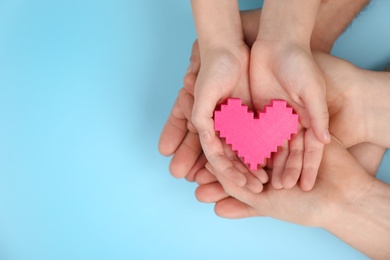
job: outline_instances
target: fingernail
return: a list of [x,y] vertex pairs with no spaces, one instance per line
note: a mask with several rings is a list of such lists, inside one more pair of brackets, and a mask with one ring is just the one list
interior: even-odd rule
[[331,139],[330,135],[329,130],[325,130],[324,135],[324,140],[327,142],[325,143],[330,143]]

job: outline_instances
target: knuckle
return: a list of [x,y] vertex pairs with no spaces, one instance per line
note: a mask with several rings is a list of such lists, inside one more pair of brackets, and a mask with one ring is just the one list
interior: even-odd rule
[[308,155],[315,155],[321,152],[321,149],[317,147],[311,147],[313,146],[305,148],[305,154]]
[[190,62],[198,62],[199,60],[198,50],[199,46],[198,44],[198,40],[197,40],[193,43],[192,48],[192,52],[190,58]]
[[192,122],[188,121],[187,122],[187,129],[192,133],[197,134],[198,132],[196,128]]
[[201,118],[196,111],[194,112],[193,113],[191,117],[191,121],[194,125],[197,129],[198,127],[201,123],[202,119],[201,121]]
[[295,166],[288,166],[287,168],[286,166],[285,173],[291,176],[299,176],[300,172],[301,174],[301,169],[299,167]]
[[283,145],[284,146],[280,146],[277,148],[277,152],[280,153],[287,153],[289,150],[287,146]]
[[174,106],[172,109],[172,114],[174,118],[181,119],[183,118],[183,114],[181,108],[178,106]]
[[290,149],[290,151],[289,156],[298,157],[298,156],[302,156],[303,154],[303,149],[301,148],[294,148]]

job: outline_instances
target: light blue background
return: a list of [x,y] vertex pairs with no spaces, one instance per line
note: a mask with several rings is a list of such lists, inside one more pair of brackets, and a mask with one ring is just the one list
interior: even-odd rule
[[[85,259],[365,259],[367,258],[322,229],[302,227],[267,218],[228,220],[215,217],[212,205],[199,204],[193,195],[195,185],[170,177],[168,170],[169,158],[161,157],[157,151],[158,137],[182,81],[195,35],[189,1],[83,0],[0,0],[0,259],[8,260]],[[377,0],[353,24],[337,43],[333,53],[366,68],[379,69],[390,60],[390,1]],[[390,156],[386,154],[378,176],[390,182]],[[241,2],[243,8],[256,7],[256,0]]]

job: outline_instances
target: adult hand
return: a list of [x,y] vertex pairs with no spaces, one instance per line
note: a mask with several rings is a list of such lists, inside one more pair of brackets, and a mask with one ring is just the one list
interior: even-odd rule
[[327,100],[330,116],[330,131],[334,135],[348,148],[362,142],[367,142],[386,147],[390,147],[390,138],[389,131],[390,127],[388,118],[390,117],[390,90],[389,86],[390,76],[389,72],[370,71],[359,68],[347,61],[334,57],[320,53],[315,53],[314,56],[325,77],[327,88]]
[[[388,217],[390,197],[390,186],[378,180],[359,165],[358,161],[353,157],[339,141],[334,138],[331,144],[325,146],[324,155],[320,168],[316,186],[309,192],[305,192],[298,188],[276,190],[270,184],[266,185],[263,192],[259,194],[255,194],[233,184],[226,179],[216,171],[214,172],[219,182],[212,182],[200,185],[196,191],[197,199],[203,202],[216,203],[215,210],[217,215],[227,218],[239,218],[259,216],[268,216],[300,225],[322,227],[335,235],[358,250],[375,259],[386,259],[390,251],[387,244],[390,238],[390,221]],[[356,155],[361,156],[364,152],[364,158],[368,157],[372,160],[366,160],[368,168],[375,171],[383,154],[383,148],[379,148],[370,144],[361,144]],[[207,165],[210,170],[214,171],[211,166]]]
[[[218,181],[206,184],[200,185],[196,191],[196,195],[199,200],[203,202],[216,202],[215,209],[217,215],[228,218],[238,218],[258,216],[268,216],[289,222],[307,226],[318,226],[323,227],[330,221],[335,220],[343,212],[343,205],[347,204],[353,199],[363,196],[371,188],[374,177],[367,173],[353,157],[343,146],[340,142],[335,139],[326,148],[318,177],[318,183],[311,192],[305,192],[297,187],[286,189],[278,190],[269,185],[266,186],[263,192],[259,194],[255,194],[241,187],[234,185],[223,176],[213,169],[211,165],[207,164],[207,168],[215,175]],[[337,209],[333,208],[337,204]]]

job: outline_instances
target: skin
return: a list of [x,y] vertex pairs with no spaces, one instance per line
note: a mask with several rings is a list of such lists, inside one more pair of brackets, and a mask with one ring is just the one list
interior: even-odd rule
[[[322,20],[335,18],[328,15],[352,2],[342,1],[298,0],[267,0],[264,4],[263,13],[255,42],[251,48],[249,72],[248,69],[248,47],[244,42],[238,11],[237,1],[223,1],[191,0],[199,41],[200,55],[203,64],[199,72],[194,93],[195,100],[191,120],[199,134],[202,147],[206,157],[212,165],[240,185],[244,185],[246,181],[229,160],[224,156],[220,140],[215,137],[212,119],[214,108],[228,97],[236,97],[239,88],[247,86],[249,79],[253,104],[246,100],[247,105],[253,105],[255,110],[260,110],[274,98],[283,98],[295,109],[300,116],[301,127],[297,137],[293,138],[290,143],[285,145],[292,152],[285,156],[281,154],[275,158],[275,170],[282,179],[275,178],[273,184],[278,188],[290,188],[295,185],[300,177],[302,189],[309,190],[313,187],[323,149],[323,144],[329,142],[328,115],[325,99],[325,87],[322,75],[311,54],[310,44],[313,37],[312,45],[318,44],[318,49],[325,48],[332,36],[324,37],[317,34],[312,37],[314,27],[317,33],[323,31],[322,23],[316,23],[317,14],[321,15]],[[344,29],[342,25],[331,26],[331,35],[339,34],[338,28]],[[303,71],[307,73],[306,77],[297,76]],[[352,5],[359,7],[360,3]]]
[[[217,215],[227,218],[238,218],[260,216],[268,216],[302,225],[321,227],[327,230],[366,255],[373,259],[387,259],[390,252],[387,242],[390,238],[390,186],[374,177],[379,165],[385,148],[372,144],[379,141],[388,147],[390,139],[388,135],[390,128],[388,121],[390,114],[390,105],[385,101],[390,99],[390,72],[381,72],[365,71],[343,60],[323,54],[316,54],[315,57],[322,69],[327,80],[327,100],[329,108],[331,132],[338,133],[338,138],[334,137],[332,143],[326,146],[318,177],[317,184],[313,190],[307,193],[297,188],[277,190],[270,185],[266,185],[262,193],[258,194],[250,193],[247,189],[235,186],[216,171],[209,164],[205,165],[210,172],[203,171],[197,177],[201,183],[196,192],[197,197],[201,202],[216,203],[215,210]],[[346,144],[355,144],[347,150]],[[354,112],[360,116],[355,118]]]
[[[364,142],[370,142],[374,144],[389,146],[390,142],[389,137],[386,130],[388,126],[388,115],[384,113],[372,112],[375,111],[390,111],[387,107],[387,103],[380,100],[376,97],[390,98],[388,94],[386,84],[377,84],[378,88],[374,89],[370,87],[370,92],[366,91],[368,85],[375,81],[386,82],[390,82],[389,73],[383,72],[370,72],[362,70],[345,61],[318,52],[315,56],[317,61],[324,73],[327,83],[328,91],[327,101],[331,117],[331,130],[334,135],[341,140],[345,146],[349,148]],[[178,175],[175,177],[186,177],[191,181],[195,181],[197,172],[202,169],[206,161],[196,137],[196,132],[183,114],[180,122],[183,136],[185,135],[183,142],[183,146],[174,154],[171,164],[171,171],[174,173],[184,173],[184,175]],[[191,111],[192,90],[186,87],[181,92],[179,99],[183,109],[178,109],[178,111]],[[181,133],[175,132],[170,136],[164,133],[162,137],[167,138],[166,142],[174,146],[179,144],[174,144],[169,140],[178,140],[171,137],[177,137]],[[367,134],[375,129],[383,134],[377,135]],[[179,124],[166,124],[166,129],[172,129],[170,126]],[[279,152],[289,152],[282,147]],[[264,175],[263,184],[268,179]],[[367,111],[371,112],[372,116],[368,116]],[[274,171],[272,177],[277,178]],[[181,128],[176,127],[172,130],[177,130]],[[170,120],[175,121],[173,115]],[[350,124],[344,124],[347,120]],[[371,104],[368,108],[366,104]],[[192,128],[192,132],[187,130]],[[361,90],[356,91],[357,87]]]
[[[250,84],[251,88],[248,94],[247,90],[241,97],[248,106],[253,99],[254,109],[260,110],[274,98],[282,98],[295,108],[301,118],[302,126],[297,137],[292,140],[290,147],[293,153],[286,157],[278,156],[275,161],[278,166],[274,171],[280,170],[286,177],[281,183],[274,182],[279,188],[294,186],[302,170],[301,183],[301,189],[310,190],[314,184],[315,178],[322,155],[323,143],[329,142],[328,119],[323,80],[310,52],[310,37],[321,0],[291,0],[286,2],[281,0],[265,1],[257,38],[251,50],[249,67],[249,50],[244,41],[237,1],[230,1],[218,0],[214,1],[200,0],[192,0],[191,3],[199,42],[200,56],[202,63],[195,85],[194,94],[194,105],[191,120],[199,133],[200,141],[205,155],[210,164],[241,186],[245,185],[246,181],[235,163],[231,161],[224,155],[221,141],[215,135],[213,128],[213,112],[217,104],[221,103],[228,97],[234,97]],[[307,77],[299,77],[297,73],[304,70],[308,70]],[[253,97],[249,100],[245,100],[249,94]]]
[[[200,185],[196,192],[197,197],[200,201],[216,203],[215,210],[217,215],[227,218],[235,218],[267,216],[302,225],[320,227],[324,228],[355,248],[373,259],[387,259],[390,252],[388,245],[390,237],[390,219],[388,215],[390,211],[390,186],[377,179],[365,170],[337,139],[333,139],[331,143],[325,147],[324,157],[321,163],[317,184],[311,192],[305,192],[297,187],[290,189],[276,190],[270,185],[266,185],[262,193],[255,194],[242,187],[235,186],[221,174],[214,172],[218,182]],[[213,172],[212,166],[207,167]]]
[[[215,0],[217,1],[199,0],[192,0],[191,2],[198,39],[199,47],[199,56],[202,61],[202,65],[197,73],[197,77],[193,93],[194,101],[191,117],[191,121],[199,134],[200,143],[205,156],[210,163],[229,178],[233,180],[237,185],[242,186],[246,184],[248,180],[243,173],[241,165],[229,160],[223,152],[223,146],[220,139],[216,138],[213,126],[214,124],[212,117],[216,105],[224,101],[229,97],[240,97],[247,106],[252,107],[252,98],[249,89],[249,49],[244,41],[241,22],[238,5],[238,1]],[[250,187],[254,187],[253,191],[261,191],[262,187],[262,183],[258,180],[250,179]],[[250,174],[246,177],[255,176],[257,174]],[[253,182],[257,182],[255,186]]]
[[[389,73],[364,71],[347,62],[331,57],[316,54],[316,60],[323,71],[327,85],[334,86],[332,91],[327,91],[327,100],[329,108],[331,132],[336,134],[340,140],[334,138],[331,144],[326,146],[316,186],[309,194],[297,188],[278,190],[267,184],[261,194],[248,193],[247,187],[238,187],[221,175],[209,165],[206,165],[215,175],[203,167],[206,162],[200,146],[198,150],[188,137],[197,133],[190,120],[193,97],[193,86],[200,66],[197,44],[194,44],[191,64],[196,64],[186,73],[185,86],[181,91],[161,136],[159,147],[160,151],[174,153],[170,169],[181,168],[178,175],[192,181],[196,180],[200,185],[196,193],[198,199],[203,202],[216,203],[215,212],[222,217],[235,218],[258,216],[269,216],[304,225],[321,226],[373,259],[386,259],[389,254],[386,242],[390,239],[389,217],[385,214],[390,211],[389,186],[374,178],[382,156],[385,149],[374,144],[389,144],[389,125],[388,121],[390,109],[387,104],[390,97],[388,91]],[[196,155],[190,160],[185,156],[187,148],[193,150]],[[246,24],[255,24],[252,19],[244,20],[243,24],[245,32]],[[254,38],[252,34],[247,34],[244,40],[249,41]],[[311,217],[302,220],[302,211]],[[365,1],[354,1],[363,8]],[[349,128],[341,127],[347,120]],[[346,5],[352,10],[356,10],[356,6]],[[330,49],[331,45],[325,48],[319,45],[319,49]],[[254,13],[243,13],[243,18]],[[233,156],[227,148],[226,155]],[[186,168],[176,166],[186,164]],[[297,206],[296,201],[304,201]],[[327,43],[326,39],[317,42]],[[272,169],[272,163],[266,167]],[[330,216],[325,219],[319,216]],[[344,14],[344,18],[349,16]],[[340,3],[345,1],[331,3]]]
[[300,187],[305,190],[309,190],[313,187],[321,158],[324,144],[329,142],[328,122],[329,117],[325,100],[325,84],[321,72],[312,56],[310,46],[310,39],[321,0],[291,0],[287,1],[281,0],[266,0],[263,6],[259,29],[256,39],[251,49],[250,77],[251,93],[253,97],[254,107],[258,109],[263,107],[272,99],[282,98],[299,114],[301,126],[297,134],[290,142],[285,144],[285,149],[292,150],[288,153],[280,153],[273,159],[274,171],[279,178],[274,178],[272,183],[277,189],[294,187],[300,177]]
[[[190,65],[184,78],[184,88],[180,91],[171,113],[163,130],[161,136],[159,143],[159,151],[164,155],[169,156],[174,154],[170,166],[170,171],[173,176],[179,178],[184,177],[190,181],[194,181],[197,172],[203,169],[206,159],[202,151],[196,129],[191,121],[192,115],[194,88],[195,84],[200,68],[200,54],[197,40],[193,46],[192,54],[190,60]],[[350,1],[323,1],[321,4],[319,14],[314,28],[320,32],[324,30],[326,24],[333,28],[340,28],[327,33],[318,33],[312,37],[312,48],[325,51],[330,49],[339,32],[342,32],[347,26],[352,18],[345,14],[338,19],[334,19],[334,11],[344,7],[347,14],[352,13],[363,8],[367,1],[353,1],[353,6]],[[259,26],[259,19],[261,11],[259,9],[241,13],[241,20],[245,43],[249,46],[252,46],[255,40]],[[262,172],[254,174],[257,174],[261,183],[265,183],[269,177]],[[257,187],[261,189],[260,184],[252,178],[250,178],[248,185]],[[326,17],[330,20],[321,20]],[[254,186],[251,182],[257,182]]]

